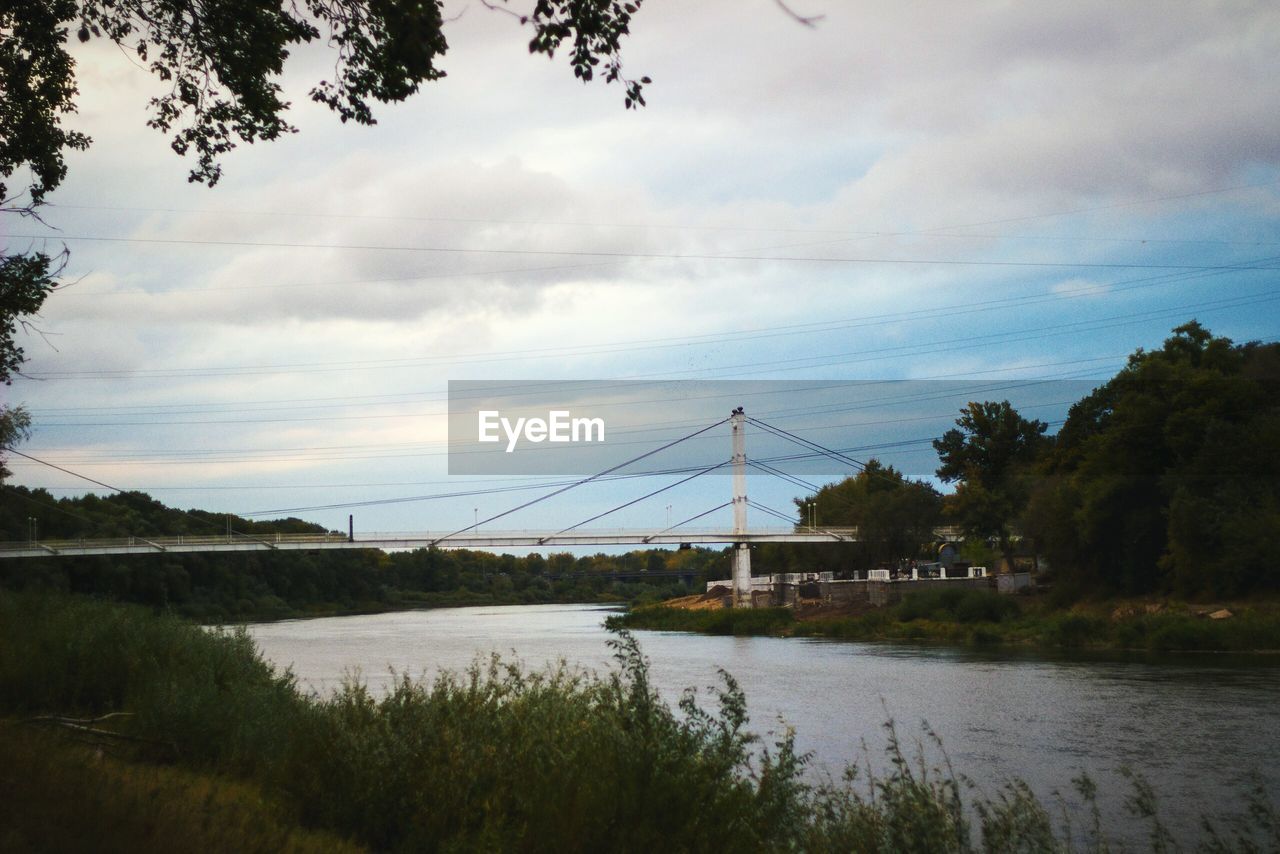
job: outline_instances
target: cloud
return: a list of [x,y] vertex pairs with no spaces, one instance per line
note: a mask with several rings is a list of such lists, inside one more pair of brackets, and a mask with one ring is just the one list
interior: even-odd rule
[[[1147,273],[1015,265],[1085,263],[1217,264],[1265,256],[1271,249],[1230,242],[1278,242],[1276,186],[1214,192],[1280,178],[1280,8],[1260,2],[1161,4],[827,3],[818,29],[798,27],[770,3],[646,4],[625,49],[626,72],[653,76],[646,111],[623,111],[620,88],[577,83],[565,60],[528,56],[526,31],[476,5],[449,26],[448,76],[404,103],[378,108],[375,128],[346,126],[305,98],[308,87],[333,69],[324,45],[298,50],[284,80],[300,134],[235,150],[216,189],[185,184],[189,164],[143,123],[154,80],[100,40],[77,48],[82,111],[70,124],[95,136],[94,149],[69,156],[70,174],[49,214],[63,236],[159,238],[173,244],[68,241],[82,284],[50,299],[42,318],[59,350],[30,339],[31,370],[77,373],[85,378],[14,385],[13,394],[47,416],[67,422],[204,421],[209,423],[43,429],[36,440],[52,447],[141,451],[374,446],[409,452],[441,429],[430,410],[447,380],[674,375],[818,377],[932,376],[1109,355],[1156,343],[1175,321],[1111,325],[1045,340],[1001,334],[1209,298],[1164,284],[1119,296],[1115,284]],[[411,480],[439,472],[443,460],[427,457],[113,468],[128,483],[362,482]],[[642,255],[738,255],[952,262],[903,264],[682,260]],[[1268,317],[1251,309],[1215,317],[1234,338],[1263,337]],[[209,495],[240,509],[271,504],[253,492]],[[327,244],[474,250],[461,252],[308,248]],[[1258,275],[1204,281],[1248,293]],[[559,249],[607,255],[525,255]]]

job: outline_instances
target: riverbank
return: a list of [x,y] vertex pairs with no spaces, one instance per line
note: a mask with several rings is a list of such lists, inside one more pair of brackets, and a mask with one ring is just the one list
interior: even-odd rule
[[1273,601],[1215,603],[1209,604],[1150,599],[1114,599],[1077,603],[1061,608],[1042,596],[1004,596],[991,592],[967,590],[937,590],[908,594],[900,604],[878,608],[869,606],[733,609],[720,607],[717,595],[693,596],[654,605],[644,605],[608,619],[612,628],[699,632],[708,634],[827,638],[863,641],[928,641],[970,645],[1003,645],[1051,648],[1273,654],[1280,652],[1280,605]]
[[499,595],[460,590],[434,593],[410,593],[388,601],[347,604],[332,603],[311,605],[305,608],[282,608],[250,609],[236,612],[230,616],[220,614],[216,616],[179,614],[205,626],[236,625],[250,623],[269,623],[289,620],[360,616],[423,610],[469,607],[491,607],[537,605],[623,605],[636,600],[610,593],[590,595],[549,596]]
[[[292,676],[268,667],[244,632],[212,631],[142,609],[71,597],[0,594],[0,712],[13,722],[9,731],[44,733],[31,719],[52,714],[88,719],[121,712],[94,725],[98,747],[139,781],[173,770],[180,785],[154,787],[154,798],[126,796],[101,811],[121,810],[122,834],[143,833],[149,809],[215,824],[227,813],[182,795],[228,789],[232,802],[258,802],[279,827],[316,831],[378,850],[778,850],[1014,850],[1061,850],[1063,830],[1056,805],[1039,801],[1024,785],[987,780],[991,799],[959,783],[937,749],[919,761],[904,755],[891,728],[887,769],[875,778],[862,766],[856,784],[812,785],[785,731],[765,755],[746,725],[746,698],[728,676],[707,709],[686,698],[678,713],[657,694],[637,644],[617,637],[615,667],[600,676],[561,668],[534,673],[500,661],[428,682],[402,678],[381,699],[353,682],[324,697],[301,692]],[[91,835],[95,812],[60,794],[57,779],[28,787],[22,776],[12,776],[34,813]],[[94,748],[58,758],[72,776],[78,764],[99,762]],[[1088,816],[1088,794],[1074,815]]]

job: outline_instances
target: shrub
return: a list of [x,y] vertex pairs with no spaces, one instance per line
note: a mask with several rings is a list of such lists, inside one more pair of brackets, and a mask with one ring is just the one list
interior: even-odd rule
[[[1041,801],[1015,779],[992,799],[967,793],[945,760],[930,767],[923,753],[908,762],[889,723],[889,772],[860,781],[851,767],[841,784],[812,785],[801,776],[808,756],[796,753],[790,732],[766,748],[747,729],[746,699],[734,679],[724,672],[710,711],[688,690],[673,710],[649,683],[648,665],[633,637],[623,633],[613,643],[617,666],[602,677],[561,667],[534,674],[494,657],[461,675],[444,675],[430,682],[402,678],[380,699],[353,681],[329,698],[300,695],[290,675],[272,673],[243,633],[210,631],[137,609],[78,599],[0,594],[0,706],[9,713],[128,710],[132,735],[177,744],[176,762],[234,772],[254,784],[235,791],[270,793],[282,803],[263,814],[294,816],[380,850],[627,851],[677,850],[1062,851]],[[1248,851],[1266,848],[1277,815],[1263,792],[1251,826],[1233,828],[1232,846]],[[1071,615],[1054,624],[1058,637],[1079,640],[1097,627],[1087,618]],[[223,815],[251,815],[253,804],[218,805],[210,798],[201,807],[205,824]],[[57,808],[74,820],[75,805],[57,793]],[[158,810],[156,820],[180,828],[172,810]],[[782,620],[763,608],[752,620]],[[1135,782],[1142,804],[1154,803],[1148,792]],[[1110,850],[1100,836],[1093,850]]]
[[1077,614],[1066,614],[1049,618],[1042,637],[1047,644],[1071,648],[1082,647],[1106,628],[1105,621]]
[[1021,609],[1015,600],[990,591],[953,587],[939,589],[925,590],[908,593],[897,607],[898,618],[905,622],[922,619],[968,623],[985,622],[996,622],[1017,616]]

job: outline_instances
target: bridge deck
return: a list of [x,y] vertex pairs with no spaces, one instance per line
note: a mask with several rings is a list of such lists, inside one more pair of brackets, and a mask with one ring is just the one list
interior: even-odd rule
[[143,538],[137,537],[110,539],[50,540],[0,543],[0,558],[214,552],[303,551],[338,549],[414,549],[435,546],[442,548],[547,548],[580,546],[715,544],[748,543],[824,543],[857,541],[856,528],[820,528],[816,529],[759,529],[743,534],[721,529],[679,532],[623,529],[557,533],[530,531],[470,532],[449,537],[450,532],[378,533],[359,534],[353,540],[342,534],[273,534],[258,536],[240,534]]

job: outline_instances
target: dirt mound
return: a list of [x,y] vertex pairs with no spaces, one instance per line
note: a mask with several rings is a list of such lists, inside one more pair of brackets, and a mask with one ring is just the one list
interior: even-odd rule
[[667,600],[661,604],[667,607],[678,608],[688,610],[707,610],[723,608],[725,599],[731,595],[731,590],[726,586],[717,585],[713,587],[704,594],[698,594]]

